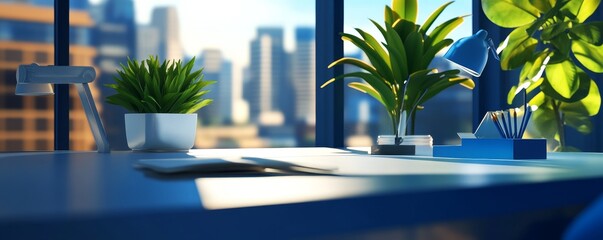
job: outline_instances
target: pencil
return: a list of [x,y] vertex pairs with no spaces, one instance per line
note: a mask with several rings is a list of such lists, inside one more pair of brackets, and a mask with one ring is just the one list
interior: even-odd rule
[[494,124],[496,127],[501,137],[501,138],[505,138],[505,134],[504,134],[497,117],[495,114],[496,113],[490,113],[491,118],[494,123]]

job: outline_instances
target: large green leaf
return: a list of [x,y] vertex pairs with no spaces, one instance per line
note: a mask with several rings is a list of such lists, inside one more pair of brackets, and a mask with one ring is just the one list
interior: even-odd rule
[[519,85],[523,85],[525,81],[530,81],[540,79],[544,71],[544,68],[548,62],[549,55],[550,53],[548,49],[542,51],[535,54],[532,59],[526,62],[520,73],[520,80]]
[[387,44],[386,47],[390,55],[390,60],[392,67],[392,72],[395,79],[399,86],[402,86],[404,81],[406,80],[409,74],[408,69],[408,65],[407,56],[403,42],[398,35],[394,29],[390,26],[386,24],[386,34],[387,32],[386,40]]
[[431,26],[434,22],[446,8],[447,7],[454,2],[452,1],[451,1],[444,4],[439,7],[433,12],[430,15],[423,24],[420,28],[420,30],[419,30],[421,34],[425,35]]
[[388,108],[388,106],[383,100],[381,96],[373,87],[368,84],[359,82],[352,82],[348,84],[348,88],[349,87],[358,91],[369,94],[372,97],[381,103],[384,107]]
[[538,40],[531,37],[526,33],[527,26],[523,26],[516,29],[511,32],[505,41],[507,45],[502,52],[501,59],[501,68],[505,70],[510,70],[524,65],[527,61],[531,59],[533,52],[537,45]]
[[556,37],[560,34],[565,33],[565,32],[568,28],[570,24],[569,22],[561,22],[554,24],[543,28],[541,34],[541,39],[547,41],[548,41]]
[[343,40],[351,42],[363,51],[366,55],[373,66],[382,77],[386,79],[394,79],[392,72],[392,70],[387,63],[386,60],[381,58],[378,53],[363,40],[355,36],[350,34],[342,33],[342,38]]
[[392,0],[392,8],[400,17],[401,18],[412,22],[416,22],[417,15],[418,11],[418,5],[417,0]]
[[589,90],[587,96],[578,101],[570,103],[563,102],[560,106],[560,109],[565,112],[570,112],[583,115],[589,116],[593,116],[599,113],[601,102],[601,98],[597,84],[592,80],[589,79],[590,83],[589,86]]
[[591,133],[593,126],[592,121],[591,123],[590,117],[583,115],[570,112],[566,113],[564,113],[564,121],[565,125],[569,126],[575,129],[579,132],[583,134],[587,134]]
[[413,72],[426,68],[423,65],[423,44],[424,44],[422,36],[419,32],[411,32],[404,42],[408,65],[408,72]]
[[574,40],[580,40],[586,43],[594,45],[599,46],[603,43],[603,21],[597,21],[595,22],[590,22],[582,24],[577,24],[572,27],[569,32]]
[[583,98],[588,94],[590,87],[590,77],[579,68],[570,60],[569,60],[556,64],[548,64],[546,70],[546,78],[541,87],[542,91],[549,96],[557,100],[565,102],[572,102],[577,101]]
[[558,133],[555,116],[555,112],[551,109],[544,107],[540,107],[535,111],[534,111],[532,115],[531,120],[533,124],[542,137],[544,137],[548,139],[552,139],[556,137]]
[[590,44],[579,41],[572,41],[571,49],[574,55],[579,62],[587,68],[592,71],[598,73],[603,73],[603,45],[599,46],[590,45]]
[[384,59],[388,65],[389,66],[391,67],[388,54],[383,48],[379,42],[370,34],[358,28],[356,28],[357,32],[362,36],[366,43],[374,49],[382,59]]
[[587,19],[595,12],[599,5],[601,0],[584,0],[577,16],[577,18],[580,22],[584,22]]
[[534,21],[539,17],[539,13],[538,9],[531,5],[528,0],[481,0],[483,10],[486,16],[494,23],[499,26],[509,28],[523,26]]
[[367,63],[361,60],[353,58],[345,57],[337,60],[332,63],[327,68],[331,68],[338,65],[345,64],[349,64],[358,67],[375,75],[379,75],[379,74],[375,68]]
[[552,2],[548,0],[529,0],[530,4],[536,8],[542,13],[546,12],[553,8],[555,1]]
[[430,33],[425,41],[425,45],[429,47],[433,46],[446,38],[448,34],[458,27],[464,20],[464,19],[467,15],[463,16],[461,16],[450,19],[447,21],[439,25]]

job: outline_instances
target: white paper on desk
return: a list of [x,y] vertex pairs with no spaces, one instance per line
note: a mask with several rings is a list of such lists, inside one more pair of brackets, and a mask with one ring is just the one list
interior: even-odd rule
[[192,158],[152,159],[141,159],[136,162],[135,167],[146,168],[157,172],[164,173],[193,172],[205,173],[218,172],[245,171],[263,171],[267,168],[290,172],[294,172],[318,174],[332,174],[336,168],[328,167],[317,167],[297,164],[288,162],[262,158],[250,157],[244,157],[242,158],[231,158],[227,159],[221,158]]

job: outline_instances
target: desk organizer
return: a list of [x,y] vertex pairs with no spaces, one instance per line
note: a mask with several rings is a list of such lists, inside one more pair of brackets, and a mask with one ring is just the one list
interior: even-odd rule
[[433,157],[440,157],[465,158],[479,158],[502,159],[546,159],[547,155],[546,150],[546,139],[490,139],[468,138],[461,138],[461,146],[434,146],[433,151]]

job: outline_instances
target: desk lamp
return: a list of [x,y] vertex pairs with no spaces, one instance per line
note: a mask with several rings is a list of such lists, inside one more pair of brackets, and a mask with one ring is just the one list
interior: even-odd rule
[[50,84],[74,84],[76,87],[81,100],[88,121],[96,143],[98,152],[105,153],[110,151],[108,140],[93,99],[88,83],[92,82],[96,78],[96,73],[93,67],[85,66],[40,66],[34,63],[30,65],[20,65],[17,70],[16,76],[17,80],[16,89],[16,95],[29,96],[38,96],[55,94]]
[[449,49],[443,57],[454,63],[461,69],[476,77],[480,76],[488,60],[488,49],[490,49],[496,60],[500,60],[498,54],[496,53],[494,44],[491,38],[487,38],[489,34],[484,30],[479,30],[477,33],[469,37],[462,38],[454,43]]

